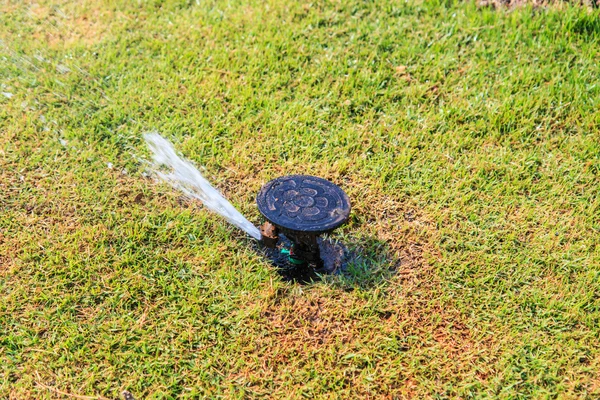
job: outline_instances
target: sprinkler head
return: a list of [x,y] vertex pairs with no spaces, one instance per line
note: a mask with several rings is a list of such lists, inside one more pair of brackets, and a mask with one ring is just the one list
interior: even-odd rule
[[274,179],[263,186],[259,192],[257,198],[258,209],[267,221],[261,228],[262,242],[268,247],[275,248],[278,240],[278,233],[282,233],[292,242],[291,249],[283,249],[282,252],[289,251],[289,260],[291,264],[312,264],[320,268],[323,264],[320,254],[318,235],[331,232],[348,221],[351,208],[349,199],[345,192],[338,186],[324,179],[307,175],[291,175]]

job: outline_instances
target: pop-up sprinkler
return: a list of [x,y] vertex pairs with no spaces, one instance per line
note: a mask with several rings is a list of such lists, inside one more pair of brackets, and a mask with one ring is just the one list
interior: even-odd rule
[[258,209],[267,220],[261,227],[261,240],[266,247],[275,248],[279,240],[279,233],[283,233],[291,242],[290,248],[281,247],[281,253],[288,256],[289,264],[298,265],[312,264],[318,269],[323,266],[318,239],[319,235],[330,232],[347,222],[351,208],[349,199],[345,192],[336,185],[324,179],[306,175],[291,175],[274,179],[263,186],[259,192],[257,198]]
[[[265,254],[277,265],[291,273],[290,278],[296,279],[295,275],[304,280],[299,272],[324,272],[333,273],[343,268],[344,262],[348,253],[343,245],[328,239],[320,239],[319,235],[330,232],[347,222],[350,212],[350,202],[343,190],[331,182],[314,176],[296,175],[281,177],[271,181],[262,187],[257,197],[258,209],[268,221],[259,229],[247,219],[208,182],[191,162],[179,156],[170,142],[156,133],[146,133],[144,137],[153,154],[153,161],[150,165],[152,174],[168,183],[189,197],[200,201],[209,209],[224,217],[228,222],[236,226],[267,247]],[[315,269],[305,268],[287,268],[288,266],[311,265]]]

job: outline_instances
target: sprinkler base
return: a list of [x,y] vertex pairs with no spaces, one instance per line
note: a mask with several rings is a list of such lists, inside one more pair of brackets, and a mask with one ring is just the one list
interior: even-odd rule
[[318,238],[318,242],[322,264],[309,263],[304,260],[298,259],[290,255],[293,244],[289,238],[284,234],[280,234],[278,242],[275,248],[271,248],[261,245],[256,249],[276,268],[284,280],[299,282],[305,282],[316,281],[320,279],[320,275],[338,274],[344,271],[352,254],[343,244],[328,238]]

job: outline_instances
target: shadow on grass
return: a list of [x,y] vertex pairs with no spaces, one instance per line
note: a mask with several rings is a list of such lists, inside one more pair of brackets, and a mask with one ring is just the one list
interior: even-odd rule
[[388,243],[376,237],[370,236],[365,236],[351,237],[347,236],[339,239],[339,243],[343,243],[345,250],[345,258],[343,266],[338,273],[333,275],[329,280],[333,283],[347,290],[352,290],[356,288],[364,289],[368,289],[376,287],[386,282],[398,272],[401,260],[392,252]]
[[271,262],[276,268],[283,280],[305,285],[320,281],[324,281],[339,286],[345,290],[352,290],[356,288],[367,289],[378,286],[386,281],[395,274],[400,263],[399,258],[393,256],[387,243],[374,237],[345,237],[334,239],[326,237],[320,240],[321,256],[324,261],[324,266],[318,269],[311,265],[295,265],[289,262],[288,256],[282,253],[281,249],[289,249],[290,243],[283,235],[276,249],[265,248],[257,244],[256,250]]

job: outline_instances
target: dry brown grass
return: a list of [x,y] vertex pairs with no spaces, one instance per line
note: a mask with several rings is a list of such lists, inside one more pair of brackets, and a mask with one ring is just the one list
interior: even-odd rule
[[600,6],[600,1],[596,0],[579,0],[570,2],[562,0],[478,0],[477,4],[481,7],[491,7],[499,9],[506,8],[510,9],[515,8],[530,6],[537,8],[543,7],[564,8],[568,3],[575,4],[591,8],[596,8]]
[[[56,2],[33,2],[5,1],[2,5],[2,13],[21,15],[30,20],[30,26],[33,27],[32,38],[40,44],[51,49],[70,48],[76,46],[91,46],[98,43],[110,34],[109,27],[120,18],[125,18],[124,14],[102,7],[96,2],[88,1],[80,2],[62,1]],[[15,40],[14,36],[8,34],[3,38],[10,41]]]

